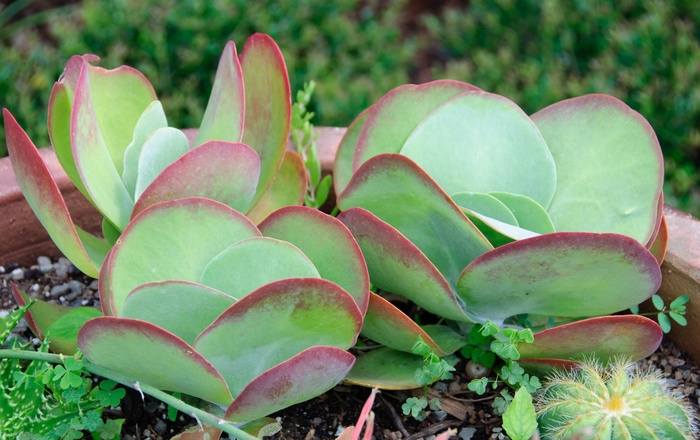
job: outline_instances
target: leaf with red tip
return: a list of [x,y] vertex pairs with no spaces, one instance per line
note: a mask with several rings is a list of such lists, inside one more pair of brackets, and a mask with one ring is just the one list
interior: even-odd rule
[[181,339],[157,326],[144,321],[111,317],[100,317],[86,322],[78,334],[78,345],[89,361],[97,365],[117,372],[138,381],[162,390],[181,392],[221,405],[229,405],[233,399],[223,379],[213,366],[193,348]]
[[[76,308],[49,303],[44,301],[37,300],[25,314],[24,317],[35,336],[40,339],[44,339],[46,333],[51,325],[63,316]],[[73,355],[77,347],[76,341],[58,337],[50,337],[50,347],[54,352],[69,355]],[[25,305],[33,299],[11,282],[10,288],[16,303],[21,307]]]
[[548,329],[535,334],[534,343],[521,345],[519,349],[522,358],[557,358],[567,360],[580,360],[595,355],[603,364],[618,356],[629,357],[633,363],[650,355],[657,349],[661,342],[663,333],[658,324],[647,318],[637,315],[625,315],[623,316],[607,316],[592,318]]
[[71,118],[71,142],[75,163],[82,180],[97,208],[119,229],[123,230],[128,223],[130,214],[133,207],[133,201],[122,181],[120,173],[123,165],[123,150],[119,159],[118,169],[110,156],[113,152],[109,150],[100,128],[94,106],[87,64],[84,64],[82,68],[76,89]]
[[520,358],[517,362],[524,370],[532,375],[535,375],[539,377],[545,377],[555,371],[574,370],[579,367],[579,362],[575,361],[551,358]]
[[630,236],[645,244],[649,241],[656,226],[658,211],[658,203],[663,183],[663,160],[659,144],[652,128],[644,118],[621,101],[611,96],[594,94],[566,100],[556,103],[536,113],[531,117],[541,132],[554,158],[558,174],[555,194],[550,206],[545,206],[557,230],[564,231],[615,232]]
[[226,45],[220,58],[208,104],[195,141],[193,146],[198,146],[210,140],[217,140],[231,142],[241,142],[243,131],[246,99],[244,90],[243,75],[234,43],[230,40]]
[[351,179],[353,172],[353,158],[358,139],[372,108],[371,106],[360,113],[350,125],[344,135],[337,149],[332,172],[334,188],[336,195],[340,194],[345,188]]
[[138,200],[146,188],[168,167],[189,151],[189,143],[187,138],[182,131],[171,127],[164,127],[153,132],[144,143],[139,156],[137,176],[134,191],[134,200]]
[[[79,234],[74,225],[67,207],[57,185],[37,149],[24,131],[9,112],[4,108],[3,113],[8,150],[16,178],[25,198],[40,221],[58,248],[70,259],[73,264],[86,274],[96,278],[108,247],[106,243],[102,248],[98,247],[89,253],[85,248]],[[96,245],[96,242],[91,242],[86,245]],[[101,250],[105,252],[100,257]]]
[[369,277],[366,264],[359,246],[348,229],[337,219],[312,208],[298,206],[279,209],[258,226],[264,236],[271,237],[288,242],[298,247],[311,261],[318,271],[321,277],[337,284],[348,292],[355,300],[360,310],[364,315],[369,299]]
[[419,249],[404,236],[390,225],[384,222],[368,211],[361,208],[352,208],[341,213],[338,219],[344,223],[355,237],[366,260],[371,282],[384,290],[404,296],[432,313],[454,320],[470,322],[449,284],[438,270]]
[[480,89],[467,83],[451,80],[438,80],[420,85],[403,85],[392,90],[383,97],[372,107],[358,140],[354,156],[352,170],[356,171],[361,165],[372,157],[384,153],[399,153],[407,140],[418,124],[434,109],[448,100],[462,93],[472,91],[479,91]]
[[240,299],[257,289],[274,281],[290,278],[319,278],[319,273],[307,256],[292,244],[282,241],[266,237],[254,237],[236,243],[228,247],[210,261],[203,270],[198,283],[214,288],[235,298]]
[[667,224],[664,216],[662,216],[661,224],[658,232],[653,243],[649,248],[650,252],[654,255],[660,266],[663,262],[667,251],[669,237]]
[[246,215],[252,221],[257,224],[261,222],[271,214],[277,210],[286,206],[299,205],[303,204],[307,186],[307,175],[303,160],[300,155],[294,152],[286,151],[284,157],[282,164],[272,184],[265,193],[263,197],[258,201]]
[[352,297],[335,284],[323,279],[307,278],[294,278],[272,282],[249,294],[228,309],[197,338],[194,347],[213,364],[226,380],[233,395],[237,396],[246,385],[263,372],[313,346],[326,345],[347,349],[353,345],[361,328],[362,317]]
[[138,286],[149,282],[175,280],[198,282],[205,266],[224,249],[232,244],[242,240],[260,235],[259,231],[246,217],[225,205],[209,199],[199,198],[186,198],[160,203],[152,206],[133,219],[113,249],[108,261],[107,274],[109,285],[106,290],[111,301],[110,309],[118,316],[129,293]]
[[648,298],[659,288],[661,278],[659,266],[653,255],[634,239],[618,234],[605,234],[566,232],[558,232],[522,240],[502,246],[478,258],[466,267],[458,283],[458,293],[469,311],[485,319],[501,321],[508,317],[524,313],[574,317],[604,315],[623,310]]
[[[378,343],[393,349],[410,353],[419,336],[430,348],[434,352],[440,357],[445,356],[457,350],[467,343],[466,338],[461,345],[450,344],[446,347],[442,347],[423,329],[410,318],[387,300],[371,292],[369,304],[363,323],[362,334]],[[440,330],[436,330],[431,330],[445,334]]]
[[426,255],[450,284],[454,286],[463,268],[478,256],[494,248],[491,245],[451,199],[423,170],[410,159],[402,155],[390,154],[382,154],[367,161],[354,175],[347,187],[339,197],[338,204],[342,211],[355,207],[364,208],[397,230]]
[[242,141],[256,151],[260,157],[261,167],[260,177],[257,189],[250,206],[254,206],[261,198],[273,181],[282,161],[289,135],[291,120],[291,98],[288,74],[281,51],[272,38],[263,34],[253,34],[246,42],[240,57],[245,87],[245,123]]
[[344,379],[346,383],[368,387],[389,390],[403,390],[419,388],[420,386],[415,383],[414,378],[416,370],[423,367],[422,357],[417,355],[385,347],[370,351],[358,356],[354,366]]
[[183,281],[164,281],[143,284],[132,291],[127,297],[122,309],[121,317],[144,320],[158,326],[182,339],[189,344],[193,344],[197,336],[230,306],[236,302],[234,298],[219,291],[204,285]]
[[254,194],[260,169],[260,163],[257,154],[245,144],[219,141],[210,141],[188,152],[166,168],[145,190],[134,206],[132,219],[146,208],[160,202],[189,197],[204,197],[218,201],[240,212],[244,211]]
[[205,425],[197,425],[193,426],[178,434],[172,437],[171,440],[219,440],[221,435],[224,432],[219,428],[204,424]]
[[340,348],[325,346],[317,346],[306,349],[289,359],[269,369],[253,379],[241,392],[227,410],[224,419],[236,422],[242,422],[259,418],[293,405],[310,399],[324,393],[339,383],[351,369],[355,361],[354,356]]
[[544,207],[548,207],[555,191],[558,170],[544,140],[535,125],[516,104],[502,96],[479,91],[463,93],[437,107],[419,123],[404,144],[400,152],[410,158],[438,183],[449,194],[465,191],[483,193],[501,191],[526,195]]

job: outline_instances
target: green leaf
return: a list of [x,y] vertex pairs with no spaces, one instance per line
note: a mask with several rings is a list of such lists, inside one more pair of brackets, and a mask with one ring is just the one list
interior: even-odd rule
[[677,309],[687,303],[688,303],[689,299],[690,299],[688,295],[681,295],[672,301],[670,305],[670,309],[673,310]]
[[319,184],[316,189],[316,208],[320,208],[324,204],[328,197],[330,189],[332,185],[332,176],[328,175],[323,178]]
[[669,312],[669,316],[677,323],[682,326],[686,326],[687,324],[687,319],[683,316],[680,314],[673,312]]
[[671,329],[671,324],[669,319],[667,315],[663,313],[659,313],[657,316],[658,321],[664,333],[669,333]]
[[532,402],[532,397],[525,388],[521,387],[515,394],[513,400],[506,411],[503,416],[503,426],[509,436],[514,440],[529,440],[534,433],[537,427],[537,420],[534,406]]
[[475,392],[479,395],[483,395],[486,391],[486,387],[488,383],[488,379],[484,377],[484,378],[479,379],[475,379],[469,382],[467,386],[469,390]]
[[[78,332],[84,323],[93,318],[103,315],[101,311],[92,307],[79,307],[70,311],[56,320],[48,329],[47,332],[53,339],[54,337],[63,338],[72,341],[76,341],[77,339]],[[65,358],[69,360],[74,358]]]
[[639,305],[634,305],[636,306],[630,307],[630,313],[635,314],[639,314]]
[[660,311],[664,309],[664,303],[663,299],[657,294],[653,294],[651,299],[653,304],[656,309]]

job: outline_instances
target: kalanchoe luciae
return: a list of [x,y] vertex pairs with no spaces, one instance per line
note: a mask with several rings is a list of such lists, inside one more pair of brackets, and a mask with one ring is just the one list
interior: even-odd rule
[[[544,329],[546,321],[564,322],[621,311],[648,298],[658,289],[661,278],[659,266],[665,244],[662,228],[662,196],[663,162],[657,139],[647,121],[616,98],[602,95],[590,95],[557,103],[529,117],[508,99],[456,81],[444,80],[418,86],[408,85],[393,90],[355,119],[340,145],[334,168],[340,218],[354,234],[366,258],[372,283],[380,289],[404,296],[426,310],[446,319],[464,323],[505,322],[512,316],[527,314],[537,330]],[[522,347],[521,365],[534,369],[571,365],[570,359],[594,353],[605,361],[619,352],[637,360],[653,352],[662,338],[658,325],[644,318],[619,316],[587,319],[536,333],[533,348]],[[398,370],[389,379],[378,368],[389,356],[395,365],[410,363],[407,353],[418,335],[440,355],[448,354],[467,342],[446,327],[420,327],[381,296],[372,294],[363,329],[365,335],[389,347],[360,358],[349,378],[353,382],[390,387],[410,385],[398,379]],[[407,374],[415,369],[415,362],[404,370]]]
[[291,104],[289,81],[284,61],[278,47],[270,37],[258,33],[248,39],[239,58],[232,42],[227,43],[220,60],[208,105],[196,136],[170,127],[150,83],[141,73],[127,66],[107,70],[91,65],[99,59],[93,55],[75,56],[70,59],[63,74],[53,88],[49,106],[49,134],[57,156],[66,173],[85,197],[93,203],[104,217],[103,230],[107,243],[75,226],[51,174],[33,144],[8,111],[4,110],[8,148],[17,179],[28,202],[60,250],[81,270],[95,278],[110,247],[132,218],[151,205],[162,201],[194,196],[214,199],[244,213],[257,223],[278,207],[303,203],[306,175],[301,157],[294,153],[284,153],[290,130]]

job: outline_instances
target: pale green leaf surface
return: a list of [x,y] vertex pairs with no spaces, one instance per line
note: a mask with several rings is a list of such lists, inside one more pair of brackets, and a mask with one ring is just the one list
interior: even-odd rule
[[502,192],[492,192],[490,194],[506,205],[513,214],[517,220],[520,228],[540,234],[555,232],[554,226],[545,209],[539,204],[527,196]]
[[660,196],[663,182],[663,161],[658,141],[651,127],[643,117],[615,98],[603,95],[589,95],[559,102],[544,109],[532,116],[553,155],[557,170],[557,189],[550,206],[541,203],[547,210],[557,231],[615,232],[630,236],[645,244],[649,241],[656,227]]
[[167,127],[167,120],[160,101],[153,101],[144,111],[140,117],[135,127],[132,140],[125,150],[122,177],[125,186],[130,195],[135,198],[135,193],[139,164],[139,160],[143,146],[149,136],[159,129]]
[[373,350],[358,356],[355,364],[344,380],[348,383],[372,388],[376,387],[388,390],[403,390],[419,388],[414,379],[415,371],[423,367],[423,361],[421,356],[385,347]]
[[184,133],[176,128],[166,127],[157,130],[151,134],[143,144],[138,163],[138,169],[134,195],[134,200],[138,200],[147,187],[170,165],[189,151],[189,143]]
[[282,164],[272,184],[258,202],[246,215],[252,221],[257,224],[261,222],[271,214],[277,210],[286,206],[299,205],[303,203],[307,187],[307,177],[305,168],[301,156],[295,152],[287,151],[284,156]]
[[313,278],[283,279],[270,283],[243,298],[228,309],[196,339],[194,347],[212,363],[226,380],[234,396],[238,395],[244,387],[260,374],[311,347],[320,345],[333,346],[344,350],[354,345],[363,318],[352,297],[335,284],[325,280]]
[[333,168],[333,182],[335,194],[340,194],[345,188],[351,179],[353,172],[352,162],[357,142],[361,131],[372,107],[369,107],[359,114],[347,129],[338,147],[335,158]]
[[111,302],[111,309],[115,315],[119,316],[123,303],[130,292],[139,285],[154,281],[178,280],[198,282],[204,268],[218,254],[233,243],[261,235],[251,222],[241,214],[222,204],[208,199],[198,198],[185,198],[157,204],[145,210],[133,220],[113,249],[108,262],[107,277]]
[[320,276],[313,264],[299,249],[290,243],[266,237],[255,237],[235,243],[213,258],[205,267],[200,278],[199,283],[221,291],[234,298],[240,299],[257,289],[271,282],[287,278],[302,278],[306,277],[319,278]]
[[172,333],[192,345],[199,334],[230,306],[236,302],[234,298],[210,287],[194,283],[182,281],[164,281],[144,284],[138,287],[128,295],[122,309],[121,317],[126,318],[140,319],[158,326]]
[[514,440],[529,440],[537,428],[537,418],[531,395],[524,387],[520,387],[516,392],[513,400],[506,411],[503,415],[503,426],[510,438]]
[[518,226],[518,222],[516,218],[507,206],[501,201],[492,195],[482,193],[460,192],[451,195],[452,200],[459,206],[468,210],[513,226]]
[[526,195],[544,206],[548,206],[554,194],[558,170],[545,142],[535,125],[519,107],[504,97],[484,92],[467,92],[444,103],[424,118],[404,144],[401,153],[412,159],[426,172],[449,194],[465,191],[481,193],[500,191]]

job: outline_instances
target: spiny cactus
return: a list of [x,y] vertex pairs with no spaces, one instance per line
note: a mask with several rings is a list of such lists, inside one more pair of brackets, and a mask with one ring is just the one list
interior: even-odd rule
[[549,377],[542,390],[536,397],[537,412],[543,439],[567,439],[583,433],[593,433],[592,438],[601,440],[614,439],[695,439],[698,432],[696,416],[681,394],[670,390],[660,372],[653,369],[642,370],[636,365],[624,359],[616,359],[606,369],[596,360],[589,359],[581,362],[578,370],[556,373]]

